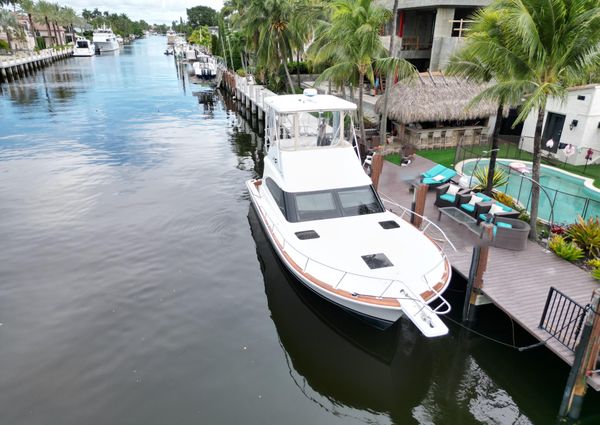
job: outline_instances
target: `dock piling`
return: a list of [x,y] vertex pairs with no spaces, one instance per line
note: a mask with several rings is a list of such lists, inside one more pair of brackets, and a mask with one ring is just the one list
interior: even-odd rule
[[587,384],[588,372],[593,371],[597,361],[600,350],[600,288],[596,288],[593,294],[591,303],[588,306],[585,321],[580,340],[575,353],[575,358],[566,385],[559,413],[560,417],[567,417],[574,420],[579,419],[584,398],[587,388]]

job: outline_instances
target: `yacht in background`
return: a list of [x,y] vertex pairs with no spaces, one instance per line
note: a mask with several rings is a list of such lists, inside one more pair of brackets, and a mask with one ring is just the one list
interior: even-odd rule
[[118,35],[117,34],[116,39],[119,44],[119,45],[123,45],[124,41],[124,39],[120,36]]
[[167,44],[170,45],[174,45],[178,37],[177,33],[176,32],[172,30],[168,30],[166,34],[167,36]]
[[216,60],[213,56],[202,53],[198,53],[196,56],[196,62],[193,62],[193,66],[194,72],[196,77],[205,80],[214,80],[217,75],[217,64]]
[[95,55],[96,49],[95,44],[85,38],[78,35],[73,48],[73,56],[80,57],[90,57]]
[[101,53],[113,51],[118,50],[120,47],[116,37],[111,28],[102,27],[97,29],[93,32],[93,42],[95,46]]

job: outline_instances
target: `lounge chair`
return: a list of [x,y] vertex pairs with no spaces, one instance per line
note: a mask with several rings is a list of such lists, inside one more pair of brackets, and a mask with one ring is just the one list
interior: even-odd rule
[[423,177],[420,183],[426,184],[431,187],[437,187],[442,185],[450,181],[457,174],[454,170],[444,167],[444,169],[440,171],[435,175],[431,177]]
[[433,177],[437,175],[448,168],[440,164],[436,164],[435,166],[428,170],[422,173],[421,176],[425,178],[429,178]]
[[434,205],[440,207],[458,207],[459,194],[463,194],[470,189],[460,187],[453,183],[446,183],[436,188],[436,199]]

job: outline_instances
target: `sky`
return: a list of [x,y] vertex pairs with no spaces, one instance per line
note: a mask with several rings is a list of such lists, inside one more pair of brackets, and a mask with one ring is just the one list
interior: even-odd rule
[[97,7],[101,12],[107,10],[112,13],[124,13],[134,20],[144,20],[149,23],[165,24],[169,24],[174,20],[178,21],[180,16],[186,21],[186,8],[190,8],[194,6],[202,5],[211,7],[216,10],[220,10],[223,5],[223,0],[114,0],[59,0],[59,4],[73,7],[79,14],[85,8],[92,10]]

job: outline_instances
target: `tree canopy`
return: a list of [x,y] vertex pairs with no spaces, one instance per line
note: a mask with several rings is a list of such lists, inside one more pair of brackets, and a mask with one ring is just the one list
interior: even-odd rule
[[187,17],[188,25],[195,29],[201,26],[217,26],[217,11],[207,6],[196,6],[185,10],[187,11]]

